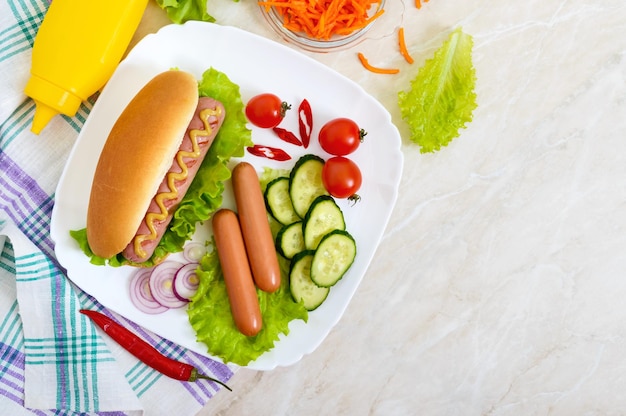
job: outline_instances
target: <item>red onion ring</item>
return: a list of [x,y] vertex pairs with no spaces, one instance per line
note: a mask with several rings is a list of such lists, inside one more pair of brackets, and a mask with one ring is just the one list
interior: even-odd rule
[[199,242],[190,242],[185,245],[183,251],[183,255],[186,260],[192,263],[198,263],[207,251],[206,246]]
[[151,292],[149,284],[152,269],[138,269],[131,278],[129,291],[131,302],[141,311],[148,314],[157,314],[162,313],[168,310],[168,308],[162,305],[155,300]]
[[192,296],[196,293],[199,284],[199,280],[196,271],[198,267],[199,263],[188,263],[181,267],[176,274],[173,281],[173,292],[178,298],[185,301],[189,301]]
[[171,308],[179,308],[185,306],[189,301],[184,301],[175,296],[173,289],[173,281],[177,271],[185,264],[175,261],[164,261],[153,268],[149,282],[150,288],[152,295],[157,302],[162,305]]

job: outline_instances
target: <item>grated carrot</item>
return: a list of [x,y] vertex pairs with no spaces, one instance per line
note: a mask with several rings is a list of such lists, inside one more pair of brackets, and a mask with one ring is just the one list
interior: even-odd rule
[[[319,40],[328,40],[334,35],[347,35],[368,25],[382,15],[384,11],[380,6],[381,0],[265,0],[257,3],[263,6],[266,12],[270,12],[273,6],[282,17],[284,27],[292,31],[305,33],[306,35]],[[372,8],[376,8],[376,12],[370,16],[369,12]]]
[[406,46],[404,34],[404,28],[400,27],[398,31],[398,39],[400,52],[405,59],[411,65],[414,61],[412,57],[410,55]]
[[368,70],[375,73],[384,74],[394,74],[399,73],[399,69],[395,68],[381,68],[373,66],[369,63],[365,56],[360,52],[359,51],[358,56],[358,57],[364,67]]
[[[415,0],[415,7],[419,9],[421,8],[422,4],[421,5],[421,0]],[[424,3],[428,2],[430,0],[423,0]]]

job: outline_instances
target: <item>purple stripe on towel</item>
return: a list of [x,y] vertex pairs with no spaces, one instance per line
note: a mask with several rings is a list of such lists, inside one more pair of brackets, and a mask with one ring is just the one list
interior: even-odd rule
[[[67,408],[68,404],[67,402],[68,394],[67,390],[68,378],[67,372],[68,368],[64,358],[62,358],[57,365],[57,378],[58,382],[57,393],[57,401],[61,408]],[[67,337],[66,330],[64,323],[64,314],[65,310],[61,310],[64,306],[63,302],[59,301],[53,303],[53,308],[55,328],[55,333],[58,339],[59,335],[63,337]],[[54,279],[53,284],[53,294],[59,296],[63,290],[60,279]],[[56,356],[65,357],[64,344],[60,342],[56,342],[58,350]]]
[[0,395],[6,397],[12,401],[22,406],[24,405],[24,403],[23,398],[3,389],[0,388]]
[[[24,378],[22,373],[25,367],[25,355],[17,349],[10,345],[5,343],[0,343],[0,377],[2,377],[6,374],[18,379],[23,380]],[[21,373],[16,372],[11,369],[21,369]],[[7,365],[2,365],[3,361]]]
[[5,343],[0,343],[0,395],[4,396],[17,403],[23,406],[24,382],[24,354],[17,349],[10,345]]
[[53,258],[53,243],[49,236],[49,226],[54,200],[38,184],[34,179],[25,172],[4,152],[0,149],[0,168],[2,172],[0,176],[0,209],[5,211],[22,232],[44,252],[49,256]]

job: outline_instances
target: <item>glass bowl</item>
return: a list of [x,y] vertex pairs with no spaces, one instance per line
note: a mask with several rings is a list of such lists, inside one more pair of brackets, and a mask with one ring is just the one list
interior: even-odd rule
[[265,19],[269,24],[271,28],[287,42],[294,44],[305,50],[315,52],[330,52],[345,49],[353,46],[361,42],[366,39],[385,37],[393,33],[401,23],[404,7],[403,2],[396,0],[381,0],[377,7],[373,6],[369,12],[370,17],[382,9],[385,11],[377,18],[364,27],[346,35],[334,35],[329,39],[320,39],[312,37],[303,32],[295,32],[285,27],[283,23],[283,18],[275,6],[271,6],[266,12],[266,6],[259,4],[260,10]]

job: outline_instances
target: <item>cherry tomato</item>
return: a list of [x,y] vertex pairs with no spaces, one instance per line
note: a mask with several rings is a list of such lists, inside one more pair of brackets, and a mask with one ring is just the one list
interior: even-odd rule
[[248,102],[245,109],[245,113],[249,121],[257,127],[266,128],[272,128],[277,126],[284,118],[287,110],[291,108],[289,104],[283,101],[276,95],[269,93],[265,93],[252,97]]
[[326,123],[321,129],[319,135],[319,141],[321,146],[327,153],[338,156],[344,156],[353,152],[358,148],[364,137],[367,133],[356,124],[353,120],[346,118],[336,118]]
[[359,189],[362,183],[362,176],[359,167],[351,160],[342,156],[332,157],[326,161],[322,170],[322,180],[325,188],[333,197],[342,198],[358,199],[356,193]]

